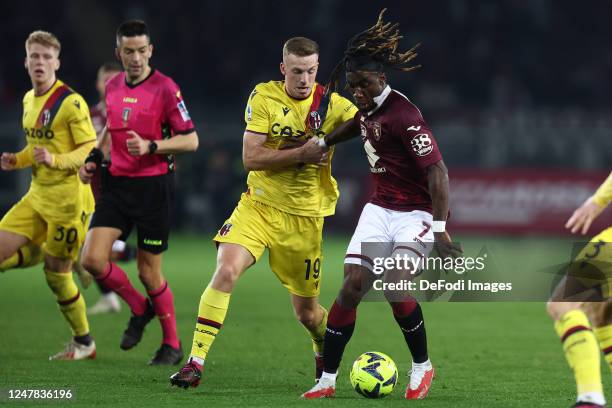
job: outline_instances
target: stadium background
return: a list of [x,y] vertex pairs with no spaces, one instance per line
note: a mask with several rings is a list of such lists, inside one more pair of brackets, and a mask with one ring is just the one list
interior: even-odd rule
[[[418,62],[423,68],[408,74],[390,73],[392,86],[406,94],[420,107],[437,138],[450,171],[453,215],[451,231],[475,254],[484,246],[503,248],[508,259],[521,259],[534,269],[550,267],[569,260],[572,238],[562,231],[562,224],[572,212],[603,180],[612,165],[612,47],[611,3],[599,0],[578,3],[566,0],[438,0],[389,2],[388,19],[400,22],[406,48],[420,42]],[[207,240],[229,214],[244,187],[245,175],[240,158],[245,100],[256,83],[281,78],[278,68],[284,39],[304,34],[321,44],[319,80],[324,82],[351,34],[372,25],[383,3],[374,2],[319,0],[308,2],[84,1],[64,0],[49,2],[13,2],[1,4],[3,56],[0,60],[0,151],[17,151],[25,143],[20,125],[22,96],[31,86],[23,66],[25,37],[35,28],[55,32],[62,44],[60,77],[93,104],[97,102],[94,84],[97,66],[114,58],[114,29],[126,18],[142,18],[149,24],[155,49],[151,65],[172,76],[180,86],[201,139],[199,151],[179,158],[175,239],[166,258],[166,273],[176,282],[177,312],[183,343],[188,343],[198,297],[214,266],[214,254]],[[442,377],[430,406],[480,406],[488,401],[491,375],[505,379],[488,406],[515,406],[549,397],[553,406],[571,403],[573,384],[542,304],[426,304],[434,359],[442,360]],[[122,403],[121,395],[132,392],[158,402],[177,402],[165,387],[166,370],[149,370],[140,386],[129,374],[136,376],[158,337],[158,328],[151,329],[144,345],[128,357],[114,349],[127,315],[91,319],[99,346],[107,343],[115,355],[85,373],[61,365],[62,383],[48,382],[57,369],[36,363],[66,334],[43,279],[32,279],[32,273],[8,273],[0,278],[0,332],[9,333],[0,340],[0,387],[34,384],[74,384],[75,375],[93,390],[100,375],[113,377],[118,367],[126,373],[100,402],[83,390],[87,404]],[[292,358],[292,341],[308,352],[299,328],[291,319],[287,298],[263,263],[245,276],[230,312],[238,328],[229,328],[215,349],[218,365],[209,370],[217,376],[201,395],[227,386],[221,378],[238,378],[227,394],[213,391],[213,405],[236,402],[257,387],[270,385],[263,379],[253,380],[244,374],[283,377],[283,381],[245,401],[255,405],[290,404],[304,387],[305,372],[311,373],[303,358]],[[334,167],[341,191],[337,214],[326,222],[326,275],[321,303],[329,305],[339,285],[342,254],[367,194],[367,164],[360,143],[352,142],[337,149]],[[391,321],[381,325],[393,335],[380,336],[376,314],[384,304],[362,312],[359,328],[379,340],[370,345],[383,351],[402,347]],[[29,171],[0,172],[0,214],[4,214],[28,187]],[[245,347],[241,339],[255,332],[264,341],[271,336],[282,354],[283,369],[272,374],[256,371],[264,358],[266,370],[275,371],[277,355]],[[45,329],[45,335],[33,349],[15,350],[27,330]],[[269,329],[287,333],[287,345],[262,328],[261,322],[273,315],[279,318]],[[370,343],[358,338],[349,347],[350,355],[361,353]],[[612,221],[609,209],[592,232]],[[244,353],[241,370],[233,366],[235,353]],[[520,360],[535,355],[527,375]],[[294,381],[294,364],[300,364],[300,381]],[[474,383],[461,376],[476,370]],[[97,295],[90,290],[86,296],[91,304]],[[285,393],[286,399],[275,400],[275,392]],[[517,345],[530,341],[527,351]]]

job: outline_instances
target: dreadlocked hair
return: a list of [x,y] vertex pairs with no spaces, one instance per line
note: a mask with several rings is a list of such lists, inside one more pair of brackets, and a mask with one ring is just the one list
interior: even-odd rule
[[420,43],[416,45],[407,51],[403,52],[397,51],[399,42],[403,37],[400,33],[398,23],[383,22],[383,16],[387,9],[385,8],[380,11],[377,22],[371,27],[355,35],[349,40],[343,57],[333,69],[327,88],[329,93],[337,90],[339,79],[341,72],[347,68],[347,62],[358,60],[370,60],[385,68],[389,68],[405,72],[409,72],[418,68],[422,65],[408,66],[408,63],[418,55],[415,50],[419,47]]

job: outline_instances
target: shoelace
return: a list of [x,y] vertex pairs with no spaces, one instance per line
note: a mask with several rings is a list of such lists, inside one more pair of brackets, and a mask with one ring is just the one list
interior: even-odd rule
[[321,378],[317,384],[314,386],[318,389],[323,389],[332,387],[336,386],[334,382],[330,380],[325,378]]
[[194,363],[190,362],[188,364],[184,366],[181,370],[181,372],[192,372],[196,373],[199,371],[197,367]]
[[70,352],[72,352],[76,351],[77,346],[75,342],[70,342],[66,344],[65,351]]
[[425,374],[428,370],[428,368],[424,367],[418,367],[411,369],[407,372],[410,378],[410,388],[414,390],[415,389],[417,389],[421,382]]
[[75,343],[71,341],[72,342],[65,343],[65,346],[63,350],[53,355],[53,358],[56,358],[67,354],[72,352],[73,353],[74,353],[76,349],[76,345]]

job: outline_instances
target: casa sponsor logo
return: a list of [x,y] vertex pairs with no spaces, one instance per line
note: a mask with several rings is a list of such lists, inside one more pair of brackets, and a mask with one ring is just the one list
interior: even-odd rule
[[181,100],[177,105],[177,107],[184,122],[186,122],[190,120],[190,116],[185,104],[184,100]]
[[230,231],[233,225],[230,223],[225,223],[219,231],[219,235],[222,236],[226,236]]
[[421,157],[430,154],[433,150],[433,145],[429,134],[425,133],[421,133],[414,136],[411,140],[411,145],[413,149],[416,154]]
[[[279,123],[274,123],[270,128],[272,136],[275,136],[301,138],[307,134],[304,130],[296,130],[289,126],[283,126]],[[325,132],[321,130],[316,130],[315,133],[316,136],[321,137],[325,136]]]

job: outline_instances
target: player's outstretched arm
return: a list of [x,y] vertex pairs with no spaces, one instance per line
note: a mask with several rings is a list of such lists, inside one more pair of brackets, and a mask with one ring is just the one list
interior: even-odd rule
[[0,157],[0,168],[5,171],[10,171],[32,166],[32,159],[31,148],[29,145],[17,153],[12,153],[4,152]]
[[572,215],[566,223],[565,228],[571,230],[571,233],[575,233],[579,231],[583,236],[587,233],[592,223],[612,200],[612,172],[598,189],[594,195],[590,197],[578,208],[574,211]]
[[75,149],[67,153],[57,154],[53,154],[43,147],[33,147],[33,153],[34,161],[39,164],[43,164],[51,168],[63,170],[76,170],[80,168],[88,154],[95,147],[96,142],[94,140],[77,145]]
[[354,118],[345,122],[339,126],[330,133],[323,138],[324,146],[331,146],[351,139],[357,137],[360,133],[360,129],[358,121],[356,118]]
[[312,138],[299,147],[291,149],[279,150],[271,149],[264,146],[267,139],[267,135],[245,131],[243,139],[243,165],[247,171],[260,170],[269,170],[282,168],[303,163],[308,164],[326,165],[328,158],[327,148],[318,145],[316,136]]
[[[460,245],[452,242],[450,236],[445,228],[445,224],[448,214],[449,208],[449,185],[448,172],[444,162],[441,160],[436,163],[431,165],[427,169],[427,174],[429,191],[432,199],[435,247],[439,254],[442,258],[453,257],[458,257],[462,255],[463,251]],[[437,228],[437,225],[442,225],[444,228]],[[434,224],[442,222],[443,224]]]
[[16,165],[17,161],[16,159],[16,155],[13,153],[4,152],[0,157],[0,166],[2,170],[7,171],[11,171],[16,169]]
[[593,201],[593,197],[589,197],[580,207],[576,209],[566,223],[565,228],[571,230],[571,233],[576,233],[579,231],[583,236],[587,233],[592,223],[603,210],[604,208]]

